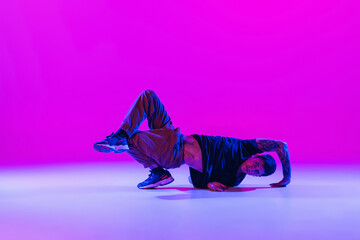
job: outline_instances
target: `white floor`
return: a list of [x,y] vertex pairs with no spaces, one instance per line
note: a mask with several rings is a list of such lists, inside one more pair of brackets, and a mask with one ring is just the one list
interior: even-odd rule
[[269,188],[267,184],[280,180],[280,175],[263,178],[247,177],[241,187],[231,189],[225,192],[216,192],[194,189],[188,182],[188,168],[184,167],[170,171],[176,180],[172,184],[153,190],[138,190],[135,185],[147,177],[148,172],[136,163],[132,164],[99,163],[91,164],[0,169],[0,240],[20,239],[49,240],[55,239],[68,240],[97,239],[101,240],[114,239],[167,239],[171,240],[182,239],[277,239],[333,239],[360,240],[360,166],[349,166],[345,167],[293,166],[293,181],[287,188]]

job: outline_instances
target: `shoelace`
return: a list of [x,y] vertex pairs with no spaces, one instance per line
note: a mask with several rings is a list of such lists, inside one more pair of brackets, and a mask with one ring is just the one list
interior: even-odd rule
[[108,138],[109,138],[113,136],[114,134],[114,132],[113,132],[108,136],[105,137]]
[[153,178],[154,174],[154,172],[150,171],[149,177],[150,179]]
[[[155,176],[155,173],[151,171],[151,174],[150,172],[149,177],[150,179],[153,178],[154,174]],[[164,177],[164,173],[160,175],[160,178],[163,178]]]
[[153,173],[151,173],[147,176],[150,176],[147,178],[152,179],[153,177]]
[[[152,178],[154,177],[155,173],[154,172],[150,170],[150,172],[149,177]],[[163,175],[162,173],[161,176]]]

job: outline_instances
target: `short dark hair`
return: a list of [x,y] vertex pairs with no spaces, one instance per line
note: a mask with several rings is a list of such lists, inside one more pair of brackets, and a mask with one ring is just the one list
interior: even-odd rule
[[263,175],[262,173],[262,176],[266,176],[270,175],[274,173],[276,169],[276,162],[274,158],[269,154],[264,154],[262,155],[258,155],[257,158],[261,159],[261,160],[263,163],[263,167],[265,171]]

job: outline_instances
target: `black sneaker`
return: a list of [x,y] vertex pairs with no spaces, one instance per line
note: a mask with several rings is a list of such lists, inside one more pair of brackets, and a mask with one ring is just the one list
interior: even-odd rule
[[156,174],[151,170],[150,169],[151,174],[149,174],[149,178],[142,182],[137,185],[138,188],[141,189],[155,188],[156,187],[165,185],[169,184],[174,181],[174,180],[170,173],[166,170],[161,174]]
[[114,133],[110,134],[112,135],[105,137],[107,138],[103,140],[95,143],[94,146],[93,146],[96,151],[103,152],[111,152],[120,153],[128,150],[129,149],[128,144],[126,138],[123,138],[118,135]]

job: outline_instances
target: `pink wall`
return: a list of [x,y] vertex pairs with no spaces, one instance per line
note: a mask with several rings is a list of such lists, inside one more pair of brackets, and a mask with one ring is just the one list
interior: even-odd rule
[[[293,162],[298,163],[314,162],[319,163],[352,162],[359,161],[360,85],[360,10],[358,1],[325,0],[292,2],[288,1],[198,1],[126,1],[32,0],[0,1],[0,125],[1,139],[0,164],[45,163],[49,162],[118,161],[120,155],[96,153],[92,148],[92,144],[118,128],[129,107],[141,91],[147,88],[155,90],[163,101],[175,125],[180,126],[184,134],[198,133],[246,138],[258,137],[280,139],[288,142]],[[120,157],[129,159],[126,154]]]

